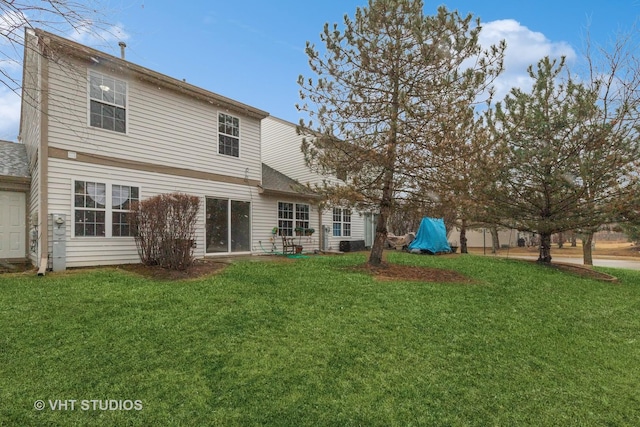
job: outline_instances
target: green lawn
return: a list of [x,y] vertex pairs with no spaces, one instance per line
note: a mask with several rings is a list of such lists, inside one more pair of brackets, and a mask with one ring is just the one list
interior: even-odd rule
[[[621,279],[617,285],[583,279],[528,263],[470,255],[447,258],[391,253],[391,262],[454,269],[478,280],[477,285],[404,282],[379,282],[347,268],[366,260],[362,255],[315,257],[288,262],[241,262],[208,279],[170,283],[151,281],[120,270],[107,268],[46,275],[0,275],[0,426],[50,425],[321,426],[465,425],[640,426],[640,272],[607,270]],[[142,410],[92,410],[93,399],[130,407],[136,399]],[[67,400],[67,410],[50,409],[55,400]],[[34,410],[35,401],[44,400],[45,410]]]

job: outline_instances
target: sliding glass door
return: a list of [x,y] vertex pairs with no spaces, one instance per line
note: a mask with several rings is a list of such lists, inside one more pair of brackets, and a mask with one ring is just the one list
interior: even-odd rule
[[225,199],[206,198],[206,253],[213,253],[251,252],[251,243],[250,239],[251,233],[250,208],[250,202],[237,201]]

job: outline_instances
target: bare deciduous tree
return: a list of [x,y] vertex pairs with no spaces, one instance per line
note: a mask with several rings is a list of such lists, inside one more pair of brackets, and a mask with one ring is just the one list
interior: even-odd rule
[[55,33],[68,35],[72,34],[78,37],[90,34],[99,38],[112,31],[103,19],[107,8],[97,0],[83,1],[55,0],[0,0],[0,83],[19,95],[21,86],[21,66],[24,44],[24,28],[40,28]]

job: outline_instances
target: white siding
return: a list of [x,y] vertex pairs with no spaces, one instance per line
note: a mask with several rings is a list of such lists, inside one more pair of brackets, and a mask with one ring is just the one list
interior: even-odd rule
[[20,140],[25,146],[29,163],[29,171],[31,175],[30,191],[28,197],[27,213],[29,222],[27,229],[29,234],[29,246],[28,255],[32,263],[37,266],[40,260],[40,250],[39,246],[41,230],[46,230],[39,215],[40,203],[40,163],[41,119],[42,96],[40,75],[42,66],[41,59],[34,44],[35,40],[29,36],[26,41],[30,46],[25,50],[21,115]]
[[[274,117],[268,117],[262,120],[262,161],[271,167],[304,184],[320,184],[325,180],[332,182],[340,182],[335,177],[323,176],[312,171],[306,166],[301,147],[303,137],[297,134],[296,125]],[[333,219],[332,214],[332,209],[328,209],[322,212],[322,225],[329,227],[328,250],[339,250],[339,241],[348,240],[364,240],[364,215],[356,210],[352,211],[352,231],[350,237],[333,237],[332,232]],[[318,239],[321,233],[316,232]]]
[[301,150],[303,136],[298,135],[295,124],[271,116],[262,120],[262,161],[268,165],[293,179],[297,180],[303,184],[321,184],[323,180],[338,181],[333,177],[321,175],[312,171],[305,163],[304,155]]
[[328,243],[329,245],[328,250],[338,250],[340,241],[347,241],[364,240],[364,215],[356,210],[352,210],[351,221],[351,237],[333,237],[333,209],[328,209],[323,211],[322,216],[323,226],[328,227],[329,235]]
[[39,215],[40,203],[40,180],[39,168],[34,168],[32,172],[31,181],[31,186],[29,194],[29,199],[27,209],[29,223],[27,228],[29,235],[29,246],[28,255],[32,263],[37,266],[39,265],[40,257],[40,252],[39,248],[40,240],[40,231],[44,229],[40,226],[45,223],[40,221]]
[[259,253],[258,240],[269,238],[272,225],[266,231],[256,225],[256,215],[260,215],[268,210],[268,204],[263,204],[258,195],[258,189],[254,187],[188,178],[183,178],[156,173],[88,164],[69,160],[49,159],[49,213],[64,213],[69,219],[69,226],[67,230],[67,267],[132,263],[139,262],[136,246],[133,238],[121,237],[108,238],[94,237],[72,237],[73,209],[72,186],[73,180],[85,180],[115,184],[139,186],[142,200],[162,193],[179,192],[195,195],[201,197],[201,206],[197,228],[195,257],[205,257],[205,197],[211,197],[251,202],[254,220],[252,226],[252,252]]
[[[288,197],[269,197],[261,195],[254,205],[253,228],[254,246],[254,253],[261,254],[271,253],[271,239],[272,237],[271,230],[278,225],[278,202],[307,203],[306,201]],[[296,238],[295,242],[301,244],[304,252],[312,252],[320,248],[319,238],[320,238],[318,214],[317,206],[310,204],[310,227],[316,230],[313,236]],[[282,240],[280,236],[275,236],[276,252],[282,254]]]
[[[261,180],[260,139],[260,121],[235,112],[222,110],[215,106],[167,89],[158,87],[120,72],[95,68],[98,72],[126,81],[128,85],[127,130],[126,134],[88,126],[88,92],[87,87],[88,69],[78,63],[60,66],[52,63],[50,67],[50,90],[52,94],[49,109],[50,116],[49,143],[52,147],[129,160],[189,169],[257,180]],[[218,142],[217,121],[219,111],[240,118],[240,158],[218,154]]]
[[[488,228],[485,233],[482,229],[466,229],[467,247],[485,247],[490,248],[492,245],[492,239],[490,230]],[[498,238],[501,246],[509,244],[512,248],[517,246],[517,240],[519,236],[519,232],[516,230],[498,229]],[[448,241],[459,246],[460,230],[456,226],[449,234]]]

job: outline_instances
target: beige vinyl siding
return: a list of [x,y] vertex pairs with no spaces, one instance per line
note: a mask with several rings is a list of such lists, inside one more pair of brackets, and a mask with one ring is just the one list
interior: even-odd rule
[[37,158],[40,144],[40,133],[41,114],[40,107],[42,97],[40,79],[40,72],[41,68],[40,57],[36,52],[34,46],[29,46],[25,51],[25,67],[22,97],[20,139],[25,146],[30,166],[31,173],[33,173],[33,168],[37,162]]
[[[316,206],[305,200],[292,198],[278,197],[273,197],[261,195],[259,200],[254,204],[253,229],[254,245],[254,253],[261,254],[271,253],[271,230],[278,225],[278,202],[305,203],[310,205],[310,227],[316,230],[313,236],[307,237],[295,238],[296,243],[300,242],[303,247],[303,252],[312,252],[320,248],[320,237],[318,215],[318,210]],[[282,253],[282,237],[275,235],[276,253]]]
[[[27,37],[26,41],[29,45],[25,52],[25,70],[23,76],[23,86],[21,116],[20,140],[25,146],[29,163],[29,171],[31,175],[31,180],[27,203],[27,216],[28,224],[27,229],[28,237],[27,244],[31,247],[33,235],[40,242],[39,236],[42,231],[46,232],[46,219],[39,218],[41,181],[39,156],[40,156],[41,127],[40,126],[42,114],[40,110],[42,97],[40,76],[41,70],[41,58],[37,53],[36,47],[32,45],[35,40]],[[38,265],[40,258],[40,246],[35,246],[36,251],[27,250],[28,257],[34,265]]]
[[[40,241],[39,234],[46,229],[41,226],[47,222],[43,222],[38,218],[40,206],[40,197],[39,199],[40,180],[39,182],[40,172],[39,168],[34,168],[31,174],[31,187],[28,196],[29,197],[27,207],[28,225],[27,227],[29,247],[27,253],[33,265],[38,265],[40,258],[39,243]],[[34,236],[37,242],[34,244],[33,240]]]
[[[50,172],[49,213],[65,213],[70,222],[67,231],[67,267],[76,267],[140,262],[133,237],[72,237],[73,210],[72,187],[73,180],[83,180],[136,186],[140,188],[141,200],[163,193],[178,192],[199,196],[202,201],[197,226],[195,257],[205,257],[205,197],[210,197],[248,202],[252,204],[252,218],[256,216],[255,211],[259,204],[258,188],[189,178],[181,178],[162,174],[88,164],[69,160],[50,159],[49,166]],[[253,252],[260,250],[256,240],[261,237],[254,232],[251,238]],[[252,231],[256,229],[252,223]]]
[[328,227],[329,237],[328,241],[329,245],[328,250],[339,250],[339,241],[344,241],[365,240],[364,231],[364,215],[355,210],[352,210],[351,219],[351,236],[347,237],[333,237],[333,208],[323,210],[322,215],[323,226]]
[[[127,99],[127,133],[125,134],[88,126],[87,68],[75,63],[73,67],[50,65],[50,87],[51,93],[50,114],[57,119],[50,121],[49,137],[51,146],[68,150],[74,150],[135,161],[146,162],[257,180],[261,178],[260,141],[260,121],[234,112],[228,112],[208,103],[202,102],[173,91],[158,87],[121,73],[95,68],[97,72],[126,81],[128,86]],[[220,111],[230,114],[240,119],[240,158],[218,154],[217,118]]]
[[[263,150],[262,148],[263,162],[271,167],[304,184],[320,184],[324,180],[340,182],[337,178],[320,175],[312,171],[306,166],[303,153],[301,151],[302,136],[298,135],[295,124],[273,117],[266,117],[262,122]],[[333,219],[332,214],[332,208],[322,211],[322,224],[329,227],[328,249],[338,250],[340,240],[364,240],[364,215],[353,209],[351,220],[352,228],[350,237],[333,237],[332,232]],[[320,235],[315,225],[316,234]]]
[[270,116],[262,120],[262,161],[269,166],[294,179],[304,184],[321,184],[323,180],[339,181],[333,177],[323,176],[312,171],[306,166],[304,156],[301,150],[301,146],[303,137],[297,134],[296,125],[292,123]]
[[[488,229],[484,233],[482,228],[478,229],[466,229],[467,247],[485,247],[490,248],[492,244],[492,239],[490,230]],[[502,246],[508,244],[512,247],[517,247],[518,232],[517,230],[499,229],[498,234],[499,241]],[[455,227],[449,232],[448,238],[449,242],[459,244],[460,232],[459,228]]]

